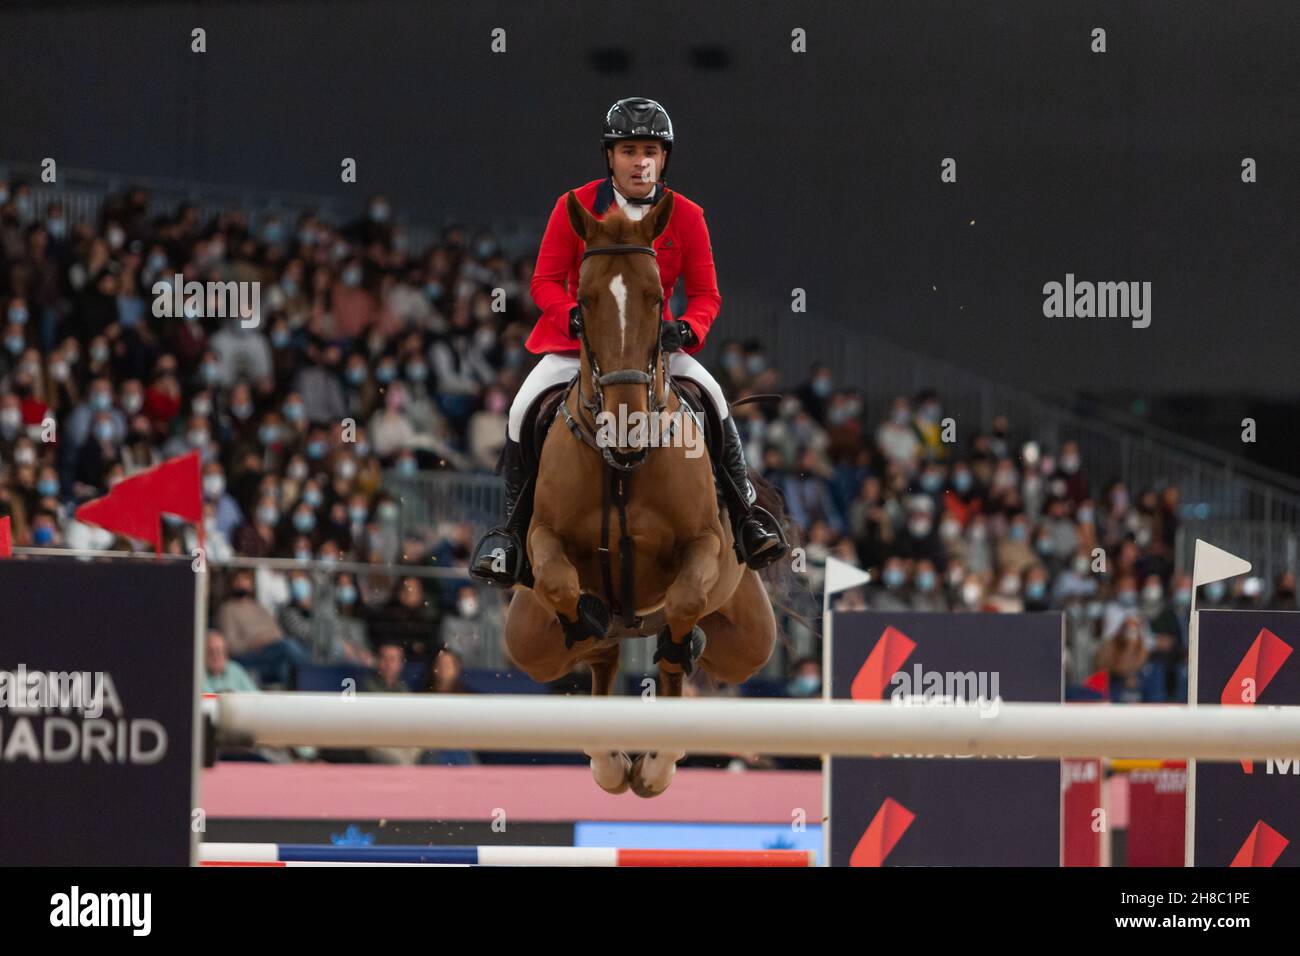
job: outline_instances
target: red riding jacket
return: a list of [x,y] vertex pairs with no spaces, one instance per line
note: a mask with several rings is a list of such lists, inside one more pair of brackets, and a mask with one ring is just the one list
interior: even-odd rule
[[[691,326],[696,342],[683,350],[689,354],[699,351],[721,304],[709,234],[701,207],[675,191],[673,214],[667,227],[654,243],[663,286],[665,303],[669,302],[679,276],[684,277],[687,306],[681,318]],[[568,352],[580,350],[580,343],[569,335],[569,313],[575,305],[579,270],[585,245],[572,230],[566,207],[567,192],[557,200],[543,236],[530,286],[532,297],[542,314],[524,346],[533,353]],[[608,177],[590,182],[574,191],[580,203],[600,218],[615,201],[612,180]],[[657,183],[655,198],[659,200],[664,187]],[[674,318],[665,306],[665,320]]]

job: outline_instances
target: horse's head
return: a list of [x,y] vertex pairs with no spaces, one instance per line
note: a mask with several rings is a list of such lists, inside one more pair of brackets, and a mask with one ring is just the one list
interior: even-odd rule
[[633,467],[643,461],[651,446],[651,429],[659,428],[658,416],[666,399],[662,354],[659,346],[664,305],[661,279],[651,244],[665,229],[673,212],[674,196],[670,191],[638,221],[631,221],[615,205],[603,219],[597,219],[569,192],[566,205],[572,227],[587,248],[579,275],[578,299],[584,332],[581,378],[586,405],[602,432],[619,436],[605,456],[619,467]]

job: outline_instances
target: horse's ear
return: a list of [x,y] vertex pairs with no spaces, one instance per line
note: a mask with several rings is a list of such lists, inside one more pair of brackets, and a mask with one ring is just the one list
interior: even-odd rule
[[598,227],[598,221],[579,201],[573,191],[569,191],[566,200],[567,211],[572,228],[579,238],[585,243],[594,235]]
[[649,244],[660,236],[667,227],[673,213],[675,193],[666,190],[664,196],[651,209],[650,213],[644,218],[643,222],[648,221],[648,227],[650,229]]

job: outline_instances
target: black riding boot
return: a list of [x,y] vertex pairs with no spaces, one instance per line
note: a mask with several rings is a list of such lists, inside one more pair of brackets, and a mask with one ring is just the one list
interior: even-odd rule
[[533,582],[532,572],[527,560],[526,537],[532,516],[534,479],[523,460],[520,444],[507,438],[503,455],[503,476],[505,483],[507,517],[505,523],[487,532],[478,544],[470,563],[471,578],[502,588],[509,588],[516,584],[531,586]]
[[738,561],[755,570],[760,570],[789,552],[789,543],[780,524],[771,513],[755,504],[756,494],[748,476],[742,442],[733,416],[729,416],[722,422],[725,439],[721,462],[717,463],[717,472],[730,517]]

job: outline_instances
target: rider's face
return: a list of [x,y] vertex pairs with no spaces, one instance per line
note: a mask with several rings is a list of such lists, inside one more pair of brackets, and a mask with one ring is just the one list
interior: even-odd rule
[[656,140],[631,140],[619,142],[608,151],[616,187],[626,196],[641,198],[650,195],[661,174],[666,156],[662,144]]

